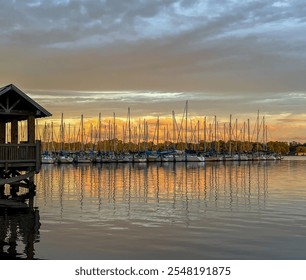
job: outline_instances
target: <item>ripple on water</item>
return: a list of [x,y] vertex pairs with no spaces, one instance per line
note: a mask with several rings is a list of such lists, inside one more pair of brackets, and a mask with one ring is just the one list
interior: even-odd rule
[[306,259],[306,237],[304,233],[306,225],[306,190],[305,186],[306,176],[306,161],[296,160],[286,160],[281,162],[226,164],[221,163],[200,165],[170,164],[166,166],[151,164],[140,168],[132,165],[85,166],[61,168],[50,166],[42,171],[36,178],[37,190],[36,203],[40,214],[41,232],[40,241],[35,245],[37,257],[45,258],[126,259],[284,259]]

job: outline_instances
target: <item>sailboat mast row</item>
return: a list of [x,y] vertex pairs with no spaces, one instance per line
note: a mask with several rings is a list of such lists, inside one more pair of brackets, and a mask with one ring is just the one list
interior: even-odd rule
[[166,157],[176,154],[186,161],[192,155],[205,157],[206,159],[223,160],[245,160],[257,158],[272,157],[273,151],[269,151],[267,135],[268,131],[264,115],[261,124],[258,110],[253,135],[249,118],[240,125],[237,117],[233,123],[231,113],[229,117],[229,122],[223,122],[223,131],[215,114],[209,123],[207,115],[203,119],[196,117],[190,117],[188,105],[188,100],[186,102],[181,121],[177,122],[176,112],[172,110],[172,118],[169,132],[169,121],[157,115],[156,122],[145,120],[132,121],[130,107],[128,108],[127,117],[125,123],[113,113],[112,120],[108,118],[102,118],[102,113],[98,114],[98,122],[92,120],[84,122],[84,115],[81,115],[80,125],[78,133],[75,126],[72,135],[70,122],[66,127],[62,112],[58,138],[55,133],[53,121],[50,126],[45,123],[43,130],[43,140],[45,153],[53,153],[62,155],[74,153],[73,158],[77,158],[79,162],[88,158],[98,157],[102,155],[111,155],[116,159],[128,155],[138,155],[145,154],[145,156]]

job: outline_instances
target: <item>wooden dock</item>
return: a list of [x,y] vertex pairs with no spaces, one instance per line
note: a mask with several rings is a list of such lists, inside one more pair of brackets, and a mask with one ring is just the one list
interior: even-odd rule
[[[9,184],[14,191],[20,187],[24,187],[34,191],[35,188],[34,183],[34,174],[39,172],[41,167],[41,142],[36,140],[35,139],[35,119],[45,117],[52,116],[49,112],[38,104],[27,95],[15,86],[11,84],[0,89],[0,192],[6,184]],[[27,131],[27,141],[20,142],[19,121],[26,121]],[[10,134],[7,130],[8,125],[10,125]]]

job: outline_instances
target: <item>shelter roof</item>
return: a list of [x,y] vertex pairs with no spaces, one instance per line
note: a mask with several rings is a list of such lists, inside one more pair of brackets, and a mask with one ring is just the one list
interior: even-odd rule
[[51,116],[52,114],[45,109],[26,94],[14,85],[12,84],[0,88],[0,119],[5,120],[7,123],[13,119],[22,120],[26,120],[29,115],[34,115],[35,118],[39,118]]

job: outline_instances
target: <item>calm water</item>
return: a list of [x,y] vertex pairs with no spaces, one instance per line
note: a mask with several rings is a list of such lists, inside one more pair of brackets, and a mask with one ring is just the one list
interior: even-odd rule
[[[10,223],[15,225],[17,241],[16,250],[22,259],[27,256],[42,259],[306,259],[306,160],[284,160],[280,162],[237,163],[175,164],[138,164],[58,166],[44,165],[40,173],[36,176],[37,192],[34,203],[37,209],[35,218],[29,218],[28,229],[21,225],[27,219],[19,214],[14,215],[14,221],[2,222],[2,229]],[[2,240],[6,238],[2,232]]]

